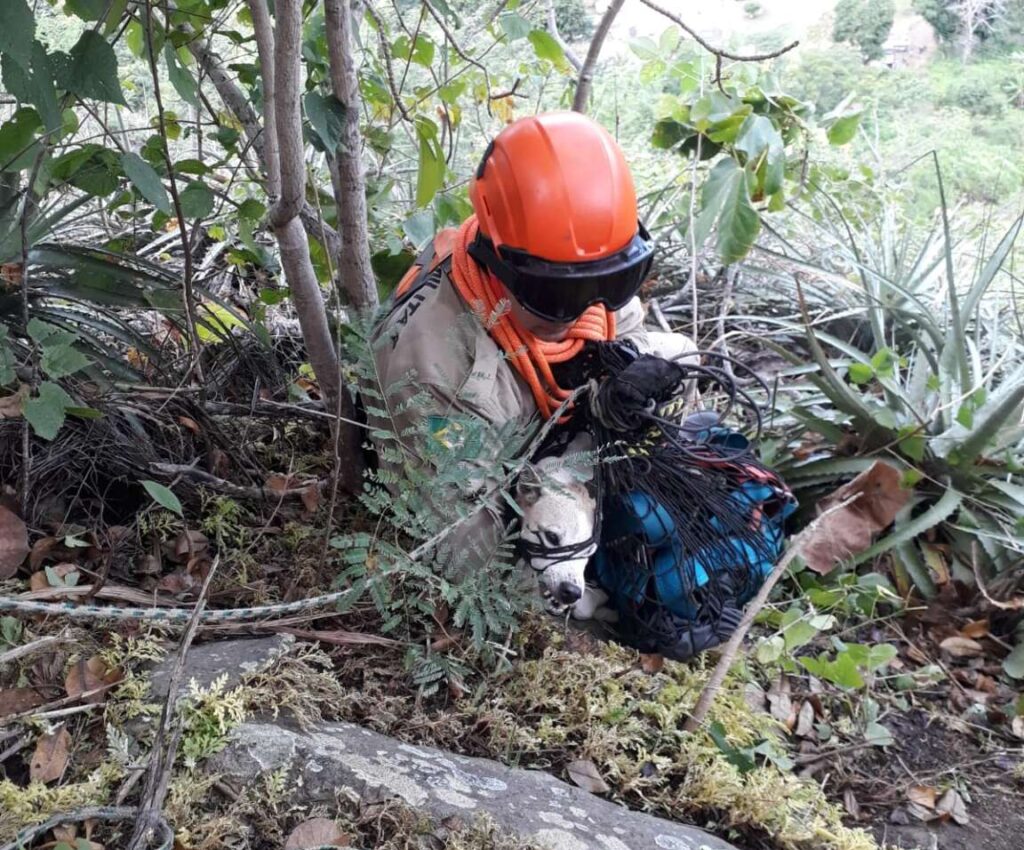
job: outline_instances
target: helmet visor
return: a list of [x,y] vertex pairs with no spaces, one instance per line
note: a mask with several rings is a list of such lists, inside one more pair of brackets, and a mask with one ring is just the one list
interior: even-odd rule
[[619,310],[634,296],[649,273],[653,259],[653,246],[648,233],[641,223],[633,240],[618,252],[599,260],[576,263],[552,262],[506,246],[500,247],[500,257],[490,241],[479,234],[470,248],[470,254],[499,278],[523,307],[543,320],[559,323],[570,323],[579,318],[591,305],[602,303],[610,310]]

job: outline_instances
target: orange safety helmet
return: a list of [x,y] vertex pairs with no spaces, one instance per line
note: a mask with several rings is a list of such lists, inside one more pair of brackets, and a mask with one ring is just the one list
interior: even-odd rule
[[593,120],[577,112],[557,112],[522,118],[505,128],[489,145],[471,183],[469,195],[479,223],[478,237],[470,247],[470,254],[504,283],[526,309],[549,321],[573,321],[590,305],[601,301],[613,310],[622,307],[635,293],[649,272],[653,253],[650,237],[638,221],[636,194],[630,171],[620,147],[607,131]]

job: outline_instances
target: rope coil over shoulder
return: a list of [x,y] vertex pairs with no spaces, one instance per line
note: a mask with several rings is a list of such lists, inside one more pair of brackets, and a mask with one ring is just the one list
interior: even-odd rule
[[571,395],[571,391],[560,386],[552,371],[552,366],[571,360],[579,354],[588,341],[601,342],[614,340],[616,333],[615,314],[602,305],[593,305],[573,324],[564,340],[559,342],[544,342],[519,326],[507,309],[498,309],[501,302],[507,300],[498,283],[469,256],[469,248],[479,231],[476,216],[471,216],[460,228],[453,248],[452,281],[463,300],[475,313],[491,336],[502,349],[515,369],[528,385],[543,417],[548,418]]

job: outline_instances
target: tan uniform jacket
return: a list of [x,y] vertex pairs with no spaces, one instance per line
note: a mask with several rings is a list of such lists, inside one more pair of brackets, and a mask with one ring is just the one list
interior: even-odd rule
[[[496,427],[513,421],[525,427],[538,412],[530,387],[507,361],[502,350],[462,299],[447,274],[438,269],[427,282],[398,304],[376,330],[373,345],[381,388],[396,384],[411,373],[415,375],[415,386],[406,386],[388,395],[388,407],[399,412],[389,424],[370,417],[370,425],[400,433],[429,421],[442,421],[453,412],[471,414]],[[479,558],[469,553],[492,552],[501,536],[500,499],[486,506],[455,531],[455,552],[463,551],[466,562],[476,562]],[[630,338],[643,353],[649,350],[641,303],[636,297],[617,313],[617,338]],[[490,460],[500,447],[496,446],[490,455],[485,451],[478,462],[479,474],[459,493],[436,494],[438,498],[467,500],[479,498],[479,492],[500,479]],[[425,390],[432,401],[428,409],[412,409],[402,404],[417,392]]]

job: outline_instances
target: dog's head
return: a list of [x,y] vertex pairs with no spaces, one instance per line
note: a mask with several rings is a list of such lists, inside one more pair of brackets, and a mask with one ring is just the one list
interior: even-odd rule
[[[585,487],[586,471],[566,465],[561,458],[548,457],[529,468],[520,476],[515,499],[523,512],[521,535],[527,547],[529,565],[538,575],[541,593],[554,613],[562,613],[581,598],[585,587],[584,576],[586,565],[596,549],[594,534],[596,515],[596,502]],[[586,451],[589,447],[575,440],[569,451]]]

